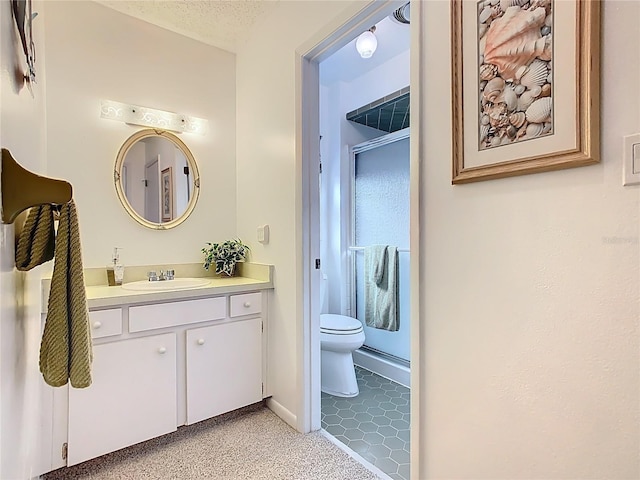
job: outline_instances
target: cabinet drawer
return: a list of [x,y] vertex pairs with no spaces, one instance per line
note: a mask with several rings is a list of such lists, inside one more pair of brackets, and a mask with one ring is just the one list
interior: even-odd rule
[[99,338],[122,334],[122,318],[121,309],[112,309],[88,312],[92,338]]
[[261,298],[261,293],[249,293],[251,294],[233,295],[230,298],[230,316],[234,317],[258,313],[261,312],[262,301]]
[[163,328],[226,318],[226,297],[211,298],[142,306],[134,306],[129,308],[129,332],[137,332]]

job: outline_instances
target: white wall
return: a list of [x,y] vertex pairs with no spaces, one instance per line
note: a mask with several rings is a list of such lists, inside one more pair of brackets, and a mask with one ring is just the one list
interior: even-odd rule
[[[412,48],[423,47],[420,65],[412,66],[424,93],[422,130],[418,133],[426,154],[421,159],[421,261],[417,294],[421,297],[420,338],[420,403],[416,427],[421,437],[413,478],[543,478],[547,479],[638,478],[639,424],[638,306],[639,278],[639,187],[621,187],[621,136],[640,131],[640,102],[638,62],[640,3],[610,0],[603,2],[602,164],[575,169],[451,187],[450,53],[448,49],[450,4],[444,1],[418,2],[425,11],[424,45],[417,45],[419,35],[412,35]],[[296,415],[296,337],[300,330],[301,293],[300,240],[296,214],[301,203],[295,188],[300,181],[295,163],[295,48],[310,38],[339,11],[336,3],[288,2],[262,24],[257,37],[238,53],[238,137],[252,140],[238,143],[239,232],[249,237],[260,223],[272,224],[272,243],[253,252],[261,261],[276,264],[276,290],[270,304],[272,357],[270,361],[274,398]]]
[[[41,383],[38,367],[40,330],[40,302],[39,289],[40,267],[26,273],[16,272],[14,256],[14,225],[1,224],[0,229],[0,478],[8,480],[30,478],[38,468],[38,451],[40,447],[38,429],[42,407],[39,403],[38,389]],[[25,60],[12,16],[10,2],[0,2],[0,94],[1,100],[0,121],[0,142],[22,166],[35,173],[46,174],[45,133],[45,53],[41,48],[44,35],[45,14],[42,1],[33,1],[33,12],[39,13],[33,23],[34,41],[36,45],[36,84],[32,85],[33,94],[16,79],[16,71],[24,71]]]
[[639,309],[640,275],[639,268],[640,186],[622,187],[622,136],[640,132],[640,2],[603,1],[602,72],[602,161],[599,165],[459,186],[451,186],[450,56],[444,39],[450,38],[448,2],[423,2],[426,38],[422,57],[424,97],[421,139],[424,146],[421,183],[421,279],[422,324],[420,378],[422,398],[420,431],[423,435],[420,455],[424,460],[417,478],[496,479],[639,479],[640,423]]
[[[119,13],[93,2],[52,2],[47,2],[47,25],[46,46],[48,66],[47,99],[48,170],[51,175],[68,179],[74,185],[74,197],[78,207],[85,267],[99,267],[108,264],[114,245],[123,247],[121,257],[124,265],[171,264],[202,261],[201,249],[207,241],[223,240],[236,235],[235,104],[235,58],[232,54]],[[100,118],[100,99],[108,99],[201,117],[209,120],[210,131],[207,135],[179,134],[193,153],[201,174],[201,192],[197,206],[188,220],[174,230],[154,231],[137,224],[126,212],[118,200],[113,183],[113,168],[119,148],[130,135],[142,128]]]
[[[351,180],[350,157],[350,147],[380,136],[382,132],[373,128],[347,121],[345,117],[346,113],[379,98],[371,95],[364,96],[370,100],[363,101],[355,100],[350,96],[351,86],[343,82],[336,82],[326,86],[321,86],[320,91],[321,114],[320,119],[321,149],[323,169],[320,195],[321,209],[320,214],[321,227],[320,231],[321,257],[323,274],[327,276],[328,312],[350,315],[348,279],[349,263],[343,252],[350,242],[350,232],[349,223],[343,223],[343,219],[351,216],[349,192]],[[356,99],[361,99],[362,95],[357,95]]]
[[269,223],[271,238],[269,244],[252,246],[252,259],[275,265],[275,290],[269,302],[269,387],[273,394],[273,399],[293,416],[289,421],[296,421],[299,391],[297,381],[299,365],[297,353],[298,338],[302,335],[301,245],[297,239],[300,234],[301,177],[296,165],[295,146],[296,116],[295,49],[314,36],[320,29],[333,21],[342,10],[359,2],[281,1],[274,11],[254,30],[255,34],[237,53],[237,145],[238,233],[243,240],[255,238],[257,226]]

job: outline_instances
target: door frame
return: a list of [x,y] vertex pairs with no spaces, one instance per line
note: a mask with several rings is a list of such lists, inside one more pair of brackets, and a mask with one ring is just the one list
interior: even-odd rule
[[[320,254],[319,235],[319,202],[318,165],[320,157],[319,124],[319,63],[356,37],[358,32],[364,31],[407,1],[391,0],[381,1],[371,0],[364,8],[346,10],[343,15],[296,50],[296,138],[297,216],[299,228],[296,232],[296,243],[302,247],[302,263],[298,271],[301,282],[298,292],[302,300],[297,349],[297,429],[304,433],[320,429],[320,299],[314,292],[320,292],[320,275],[314,264]],[[420,81],[423,77],[420,64],[423,16],[424,8],[421,2],[417,2],[411,13],[411,73],[410,78],[412,118],[410,152],[410,207],[411,225],[410,240],[411,262],[411,327],[412,331],[411,354],[411,464],[412,478],[417,478],[424,467],[420,458],[420,426],[424,417],[420,415],[421,397],[420,367],[423,356],[419,348],[423,332],[420,328],[419,278],[420,254],[420,159],[422,155],[421,134],[421,98]]]
[[[149,184],[150,180],[147,174],[149,170],[153,170],[153,178],[151,180],[157,190],[157,200],[155,204],[158,216],[156,222],[161,223],[161,208],[162,202],[160,182],[161,173],[160,170],[160,156],[159,154],[145,163],[145,197],[144,195],[145,202],[144,217],[148,219],[154,216],[149,212],[153,205],[149,205]],[[155,169],[153,167],[155,163]]]

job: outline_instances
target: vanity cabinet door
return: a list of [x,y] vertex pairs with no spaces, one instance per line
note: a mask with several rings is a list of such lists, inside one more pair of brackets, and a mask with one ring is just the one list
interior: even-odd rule
[[187,330],[187,424],[191,424],[262,400],[262,322],[260,317],[246,320]]
[[69,388],[68,466],[177,430],[176,381],[176,333],[159,335],[104,344],[95,346],[92,372],[93,384],[85,389]]

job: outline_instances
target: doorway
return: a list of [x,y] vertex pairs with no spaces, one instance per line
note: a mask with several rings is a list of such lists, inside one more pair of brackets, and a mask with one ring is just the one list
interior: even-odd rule
[[[322,183],[337,170],[338,184],[350,181],[349,172],[349,152],[342,137],[337,148],[331,147],[324,141],[331,136],[322,130],[320,117],[326,105],[321,100],[321,91],[325,88],[320,79],[320,70],[337,54],[336,46],[348,46],[355,41],[357,35],[382,21],[405,3],[387,2],[382,5],[378,2],[374,2],[353,21],[302,58],[302,115],[303,157],[302,172],[304,207],[303,219],[305,300],[304,306],[305,316],[310,321],[304,323],[303,330],[303,406],[300,421],[302,431],[315,430],[323,426],[319,363],[320,324],[319,320],[322,302],[318,294],[324,273],[315,267],[317,258],[322,266],[334,265],[334,271],[339,271],[344,281],[339,281],[330,288],[331,293],[329,302],[332,309],[342,314],[351,314],[350,294],[351,288],[346,272],[350,270],[349,261],[344,254],[350,245],[350,238],[344,225],[338,228],[328,226],[325,219],[321,214],[322,202],[318,172],[322,168]],[[367,126],[353,126],[342,115],[338,129],[344,128],[356,136],[347,142],[351,146],[386,134]],[[378,388],[388,379],[382,377],[373,377],[369,370],[358,368],[358,379],[363,382],[363,391],[372,385]],[[347,214],[351,208],[351,201],[342,201],[339,195],[323,199],[335,202],[335,207]],[[380,96],[407,86],[410,82],[406,79],[403,85],[385,87],[384,94],[376,96],[362,97],[361,103],[373,102]],[[407,466],[400,475],[397,470],[389,472],[393,478],[408,478],[408,452],[401,460]],[[326,247],[338,243],[337,261],[326,256]],[[384,440],[368,446],[384,451]],[[330,156],[340,159],[346,156],[347,160],[329,164]],[[315,162],[321,157],[322,167]],[[378,27],[377,34],[382,32],[384,27]],[[339,411],[344,405],[334,405]],[[408,440],[408,429],[403,435]],[[405,400],[405,408],[408,412],[409,406]],[[360,412],[354,411],[352,419]],[[374,398],[377,391],[369,394]]]
[[160,158],[158,154],[154,159],[145,165],[145,175],[143,180],[145,188],[144,218],[145,218],[151,222],[160,223],[160,206],[161,202],[160,189]]
[[[346,247],[335,249],[321,244],[321,251],[330,250],[324,254],[337,253],[348,260],[347,283],[349,290],[345,304],[329,307],[324,301],[320,323],[322,333],[324,313],[348,315],[362,324],[365,344],[353,352],[353,365],[359,390],[357,396],[345,398],[321,387],[321,427],[350,449],[394,479],[409,480],[410,436],[410,323],[409,175],[409,133],[407,129],[383,135],[350,148],[350,188],[344,194],[351,205],[347,217],[341,222],[348,232],[349,241]],[[377,286],[371,280],[371,252],[384,252],[384,286]],[[339,277],[336,272],[323,270],[323,282]],[[376,310],[382,297],[388,299],[383,313]],[[325,372],[321,372],[322,382],[326,381]],[[379,320],[387,324],[376,325]]]

